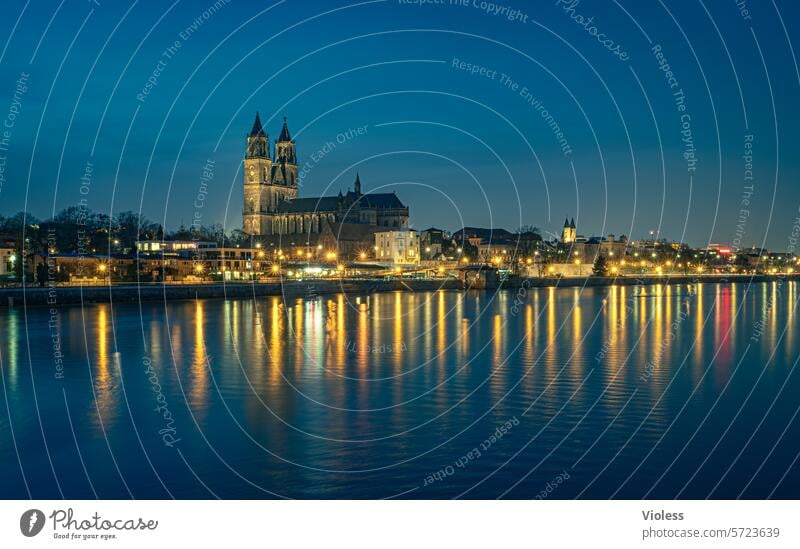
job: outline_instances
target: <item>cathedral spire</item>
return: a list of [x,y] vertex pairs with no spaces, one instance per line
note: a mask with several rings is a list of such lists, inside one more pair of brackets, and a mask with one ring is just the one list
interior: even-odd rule
[[249,135],[249,137],[257,137],[255,136],[261,137],[266,135],[264,131],[260,119],[259,114],[257,111],[253,126]]
[[361,185],[360,178],[358,172],[357,173],[354,185],[354,190],[357,195],[361,195]]
[[290,133],[288,129],[287,120],[285,116],[284,117],[284,121],[282,129],[280,134],[278,140],[282,142],[291,141],[291,138]]

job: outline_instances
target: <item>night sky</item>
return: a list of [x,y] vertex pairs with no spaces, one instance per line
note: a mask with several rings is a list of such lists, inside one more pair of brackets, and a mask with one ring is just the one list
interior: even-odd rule
[[800,203],[800,144],[796,138],[800,77],[793,45],[798,43],[798,2],[745,1],[740,8],[734,0],[661,2],[617,1],[528,2],[496,0],[504,10],[494,14],[487,2],[320,1],[146,1],[76,0],[28,2],[11,0],[3,2],[0,100],[2,176],[0,215],[26,210],[41,219],[84,198],[92,210],[110,213],[134,209],[171,229],[190,222],[200,207],[204,224],[221,223],[228,229],[241,228],[243,156],[246,136],[258,110],[272,141],[278,136],[284,115],[298,144],[303,198],[346,191],[359,171],[365,191],[396,192],[410,208],[413,228],[479,226],[515,229],[524,224],[559,233],[565,216],[575,217],[580,235],[625,234],[638,239],[655,230],[663,237],[701,246],[711,242],[787,249]]

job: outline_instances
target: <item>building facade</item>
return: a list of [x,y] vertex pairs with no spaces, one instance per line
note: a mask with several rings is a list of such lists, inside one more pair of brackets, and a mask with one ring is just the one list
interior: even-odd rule
[[[244,190],[243,231],[247,234],[258,237],[282,237],[292,235],[313,235],[325,232],[326,225],[333,226],[334,235],[343,232],[342,224],[399,229],[405,229],[408,224],[409,210],[394,193],[362,193],[360,177],[356,176],[353,190],[336,196],[300,198],[298,188],[298,161],[294,141],[291,137],[285,117],[281,132],[274,145],[274,152],[270,150],[269,139],[257,114],[247,141],[247,148],[244,163]],[[370,237],[373,232],[365,231]]]
[[14,273],[14,263],[16,259],[16,252],[14,248],[10,247],[6,248],[4,247],[0,247],[0,276],[5,275],[9,275]]
[[420,250],[419,237],[415,230],[404,230],[402,231],[387,231],[375,233],[375,244],[376,258],[379,262],[383,262],[398,265],[406,265],[419,264],[420,258]]

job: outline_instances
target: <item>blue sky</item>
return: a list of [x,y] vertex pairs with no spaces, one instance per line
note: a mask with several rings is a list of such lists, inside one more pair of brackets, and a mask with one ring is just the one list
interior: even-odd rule
[[[14,117],[3,158],[0,215],[25,209],[40,218],[85,199],[95,211],[139,210],[170,228],[190,224],[202,189],[202,223],[223,223],[229,230],[241,225],[243,141],[258,110],[271,139],[277,137],[283,116],[287,116],[305,172],[301,197],[345,191],[359,171],[365,190],[394,191],[410,206],[414,228],[490,226],[512,229],[529,224],[557,233],[567,215],[576,219],[580,233],[644,236],[657,229],[663,237],[701,245],[718,242],[786,248],[800,205],[797,97],[800,85],[793,48],[797,40],[798,8],[791,2],[747,2],[747,15],[732,1],[678,2],[591,1],[495,2],[500,12],[481,0],[421,4],[401,1],[347,2],[342,1],[220,2],[207,18],[202,13],[216,2],[11,1],[3,3],[0,115]],[[201,189],[203,170],[213,160],[213,180]],[[748,140],[752,146],[752,167],[743,158]],[[682,112],[673,94],[679,89],[685,98]],[[28,74],[24,94],[14,82]],[[671,66],[673,88],[660,62]]]

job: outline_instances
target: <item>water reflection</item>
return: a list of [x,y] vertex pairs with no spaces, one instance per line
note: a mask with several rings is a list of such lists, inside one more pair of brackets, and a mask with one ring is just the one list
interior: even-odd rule
[[[95,353],[90,353],[90,361],[94,366],[93,376],[96,410],[90,411],[90,416],[96,423],[97,429],[103,433],[103,423],[113,423],[115,416],[119,412],[117,403],[120,396],[118,388],[119,354],[109,348],[109,337],[112,328],[109,315],[110,306],[106,304],[96,305],[96,318],[93,330],[87,331],[87,338],[93,338],[96,345]],[[115,366],[112,372],[111,365]],[[92,346],[87,341],[87,346]]]
[[[27,371],[18,368],[30,358],[39,398],[55,416],[63,411],[62,389],[78,401],[94,399],[87,426],[96,436],[99,425],[112,429],[126,419],[129,405],[144,434],[158,432],[153,390],[138,361],[147,356],[173,412],[188,407],[204,433],[212,433],[250,478],[273,482],[277,470],[288,479],[295,470],[284,463],[296,461],[311,469],[380,470],[424,456],[450,436],[459,444],[466,426],[491,418],[524,417],[522,441],[542,432],[531,452],[553,450],[559,441],[575,460],[602,434],[603,440],[591,451],[616,453],[629,438],[625,451],[641,459],[674,421],[687,421],[680,432],[691,434],[720,401],[749,393],[763,370],[764,402],[771,403],[798,355],[794,281],[778,281],[760,285],[696,284],[689,286],[528,289],[524,292],[447,292],[312,296],[307,299],[260,298],[256,301],[190,301],[130,306],[104,304],[65,310],[61,327],[68,381],[55,380],[48,310],[28,310],[26,330],[20,309],[0,313],[0,359],[9,402],[26,401],[34,389]],[[589,454],[581,463],[601,468],[610,456]],[[192,444],[191,422],[179,420],[186,446]],[[281,457],[267,464],[259,445]],[[89,444],[78,425],[76,435],[83,447]],[[498,457],[487,456],[484,467],[491,468]],[[111,338],[113,321],[119,353]],[[114,436],[125,437],[127,430],[115,429]],[[376,496],[382,483],[374,482]],[[692,406],[683,406],[692,394]]]

